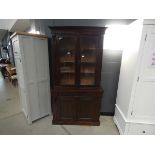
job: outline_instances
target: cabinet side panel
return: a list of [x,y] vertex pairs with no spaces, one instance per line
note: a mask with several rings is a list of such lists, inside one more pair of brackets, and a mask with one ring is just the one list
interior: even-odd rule
[[32,120],[33,121],[40,118],[40,108],[38,103],[39,103],[38,93],[39,95],[38,91],[38,87],[37,84],[32,84],[28,86],[28,96],[30,109],[30,113]]
[[135,23],[135,26],[134,24],[130,26],[129,25],[129,29],[127,29],[127,34],[125,40],[126,44],[124,48],[123,53],[121,65],[119,80],[116,103],[119,107],[125,116],[127,118],[129,106],[131,98],[133,87],[134,82],[136,74],[137,65],[137,61],[139,49],[140,40],[141,36],[142,27],[141,23]]

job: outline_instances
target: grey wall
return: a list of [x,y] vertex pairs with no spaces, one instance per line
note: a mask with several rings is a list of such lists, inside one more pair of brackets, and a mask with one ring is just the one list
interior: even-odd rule
[[104,91],[102,99],[101,112],[106,113],[114,113],[116,99],[117,91],[119,76],[121,61],[122,55],[122,51],[118,50],[104,50],[103,55],[102,67],[101,78],[101,87],[102,87]]
[[[101,86],[104,90],[103,98],[102,99],[101,112],[106,113],[113,113],[115,108],[115,104],[117,91],[117,88],[119,76],[120,67],[121,63],[122,51],[110,50],[104,50],[103,55],[102,74],[101,82]],[[56,19],[52,20],[48,19],[40,19],[42,20],[36,19],[38,20],[31,20],[32,22],[32,26],[33,30],[35,28],[36,30],[41,32],[41,34],[46,34],[50,39],[51,35],[50,30],[48,27],[49,26],[97,26],[104,27],[106,23],[107,24],[110,24],[112,21],[109,20],[109,21],[97,19],[86,19],[88,20],[81,19],[75,20],[63,19],[65,20],[60,19]],[[118,22],[122,22],[121,20],[117,20],[112,23]],[[127,24],[127,22],[131,22],[131,20],[124,22],[124,24]]]

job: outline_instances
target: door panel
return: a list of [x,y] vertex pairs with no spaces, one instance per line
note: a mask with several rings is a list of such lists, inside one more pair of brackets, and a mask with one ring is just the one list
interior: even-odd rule
[[77,38],[76,36],[70,35],[60,34],[62,35],[57,35],[56,39],[57,47],[56,55],[57,61],[56,59],[57,73],[57,84],[63,86],[74,86],[76,82],[76,70],[75,66],[76,62],[76,54]]
[[27,37],[23,37],[21,38],[22,40],[23,48],[25,52],[23,52],[24,56],[26,70],[28,70],[27,79],[28,84],[35,83],[37,78],[36,62],[36,54],[35,56],[33,41],[34,41],[33,38]]
[[77,119],[78,121],[83,120],[90,121],[88,120],[93,121],[97,121],[99,112],[100,111],[99,104],[100,103],[98,98],[97,97],[89,96],[81,96],[77,101]]
[[155,27],[150,27],[148,30],[147,34],[147,38],[145,42],[144,41],[144,46],[143,50],[141,63],[140,68],[139,76],[139,80],[137,84],[135,95],[134,103],[133,108],[133,116],[136,120],[145,122],[151,122],[149,123],[155,122],[155,99],[154,95],[155,89]]
[[30,109],[30,113],[32,121],[33,121],[40,118],[40,113],[39,100],[38,91],[38,87],[36,83],[33,83],[35,84],[28,85],[28,89],[29,103],[28,102]]
[[80,84],[78,85],[83,86],[95,86],[96,84],[96,78],[97,74],[96,71],[97,59],[97,55],[99,50],[98,49],[98,38],[97,36],[81,35],[80,38],[80,59],[79,57],[80,65]]
[[47,81],[49,79],[48,70],[49,63],[48,62],[48,58],[49,60],[48,56],[47,41],[44,39],[36,38],[38,39],[35,38],[34,40],[33,38],[34,46],[35,51],[34,49],[36,64],[36,68],[37,72],[35,73],[37,73],[36,78],[37,76],[37,82]]
[[60,111],[60,119],[65,120],[71,120],[71,121],[76,119],[76,99],[74,97],[68,96],[61,96],[59,97]]
[[49,83],[47,82],[39,82],[38,85],[39,100],[40,113],[40,117],[42,117],[46,115],[48,115],[50,110],[49,111],[50,106],[49,108],[50,102],[50,97],[49,99],[50,94],[48,93],[50,93],[48,87],[49,87]]
[[136,120],[137,119],[138,121],[142,120],[141,121],[151,122],[149,123],[154,122],[155,122],[155,96],[154,98],[155,94],[155,82],[140,82],[137,86],[137,88],[135,96],[135,104],[133,113]]

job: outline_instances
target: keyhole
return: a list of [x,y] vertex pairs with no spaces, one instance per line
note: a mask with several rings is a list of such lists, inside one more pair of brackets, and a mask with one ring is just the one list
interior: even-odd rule
[[141,132],[144,133],[145,133],[145,131]]

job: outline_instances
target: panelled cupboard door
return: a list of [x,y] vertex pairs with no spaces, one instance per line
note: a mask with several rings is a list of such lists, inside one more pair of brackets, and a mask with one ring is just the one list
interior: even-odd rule
[[134,102],[133,111],[133,116],[136,120],[146,122],[155,123],[155,81],[155,27],[151,27],[148,29],[147,36],[147,37],[144,44],[140,69],[139,78],[137,85]]
[[49,77],[49,72],[48,65],[49,67],[48,58],[48,50],[47,41],[46,39],[38,38],[34,38],[33,40],[35,57],[36,67],[36,79],[38,90],[38,94],[40,111],[40,117],[42,117],[48,114],[49,114],[50,109],[49,104],[50,106],[50,94]]
[[45,39],[39,38],[35,38],[33,39],[34,49],[35,58],[36,72],[36,77],[37,82],[47,82],[48,79],[49,81],[48,67],[49,65],[48,58],[49,60],[48,55],[48,51],[47,40]]
[[59,101],[58,105],[59,103],[59,118],[62,120],[75,121],[76,119],[76,99],[73,95],[73,97],[69,96],[59,96],[58,103]]
[[77,103],[77,119],[78,121],[82,120],[89,121],[98,121],[99,116],[96,114],[99,114],[100,107],[99,106],[99,99],[96,97],[89,95],[91,96],[82,96],[78,98]]

